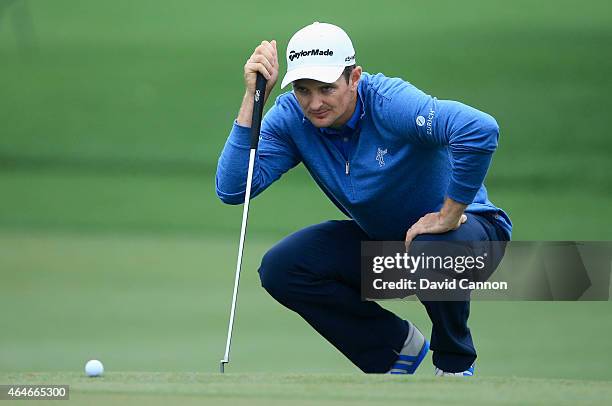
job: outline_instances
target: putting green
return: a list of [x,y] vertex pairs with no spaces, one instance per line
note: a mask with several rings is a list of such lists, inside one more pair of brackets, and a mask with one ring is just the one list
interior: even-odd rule
[[70,398],[73,404],[101,405],[106,404],[146,404],[150,405],[177,404],[267,405],[278,404],[304,405],[308,404],[327,405],[376,405],[394,403],[428,405],[432,404],[499,405],[521,404],[588,405],[605,404],[612,396],[612,382],[582,381],[504,377],[473,378],[469,379],[348,374],[230,374],[121,372],[109,373],[101,378],[87,378],[79,373],[52,373],[0,374],[0,382],[41,383],[70,384]]
[[[224,349],[233,282],[237,241],[234,237],[207,237],[61,233],[21,233],[1,232],[0,237],[2,279],[0,285],[0,316],[4,324],[0,338],[0,372],[55,371],[82,371],[87,359],[100,359],[108,372],[119,371],[216,372]],[[611,302],[473,302],[470,323],[479,354],[477,376],[510,376],[596,380],[612,380],[609,338],[612,334]],[[252,233],[246,248],[229,373],[352,373],[358,370],[298,316],[276,303],[260,286],[256,270],[260,257],[275,240]],[[413,321],[428,334],[431,326],[424,309],[418,302],[394,302],[382,303],[400,315]],[[416,375],[430,377],[433,371],[429,354]]]

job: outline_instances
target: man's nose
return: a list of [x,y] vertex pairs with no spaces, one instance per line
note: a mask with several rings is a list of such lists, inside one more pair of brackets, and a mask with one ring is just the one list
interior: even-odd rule
[[323,101],[322,98],[316,95],[313,95],[310,102],[310,110],[315,111],[316,111],[320,110],[323,105]]

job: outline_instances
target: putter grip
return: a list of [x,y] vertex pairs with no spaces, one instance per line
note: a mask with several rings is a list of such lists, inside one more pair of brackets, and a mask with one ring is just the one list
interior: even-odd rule
[[256,86],[254,98],[254,103],[252,119],[251,132],[251,149],[257,149],[259,138],[264,104],[266,84],[267,80],[265,78],[261,73],[257,73]]

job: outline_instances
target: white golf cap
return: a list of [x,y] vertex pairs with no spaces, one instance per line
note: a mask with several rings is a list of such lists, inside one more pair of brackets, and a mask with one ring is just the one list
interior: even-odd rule
[[340,76],[346,66],[355,65],[355,53],[352,42],[344,30],[332,24],[316,22],[301,29],[292,36],[287,47],[287,72],[282,81],[281,88],[298,79],[311,79],[327,83],[335,82]]

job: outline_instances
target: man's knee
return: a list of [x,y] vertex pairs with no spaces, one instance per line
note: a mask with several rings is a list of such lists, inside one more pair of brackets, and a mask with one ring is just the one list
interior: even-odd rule
[[273,297],[280,302],[287,297],[290,291],[289,282],[289,270],[291,266],[291,256],[281,248],[283,247],[278,245],[272,248],[263,256],[260,267],[258,271],[262,287]]

